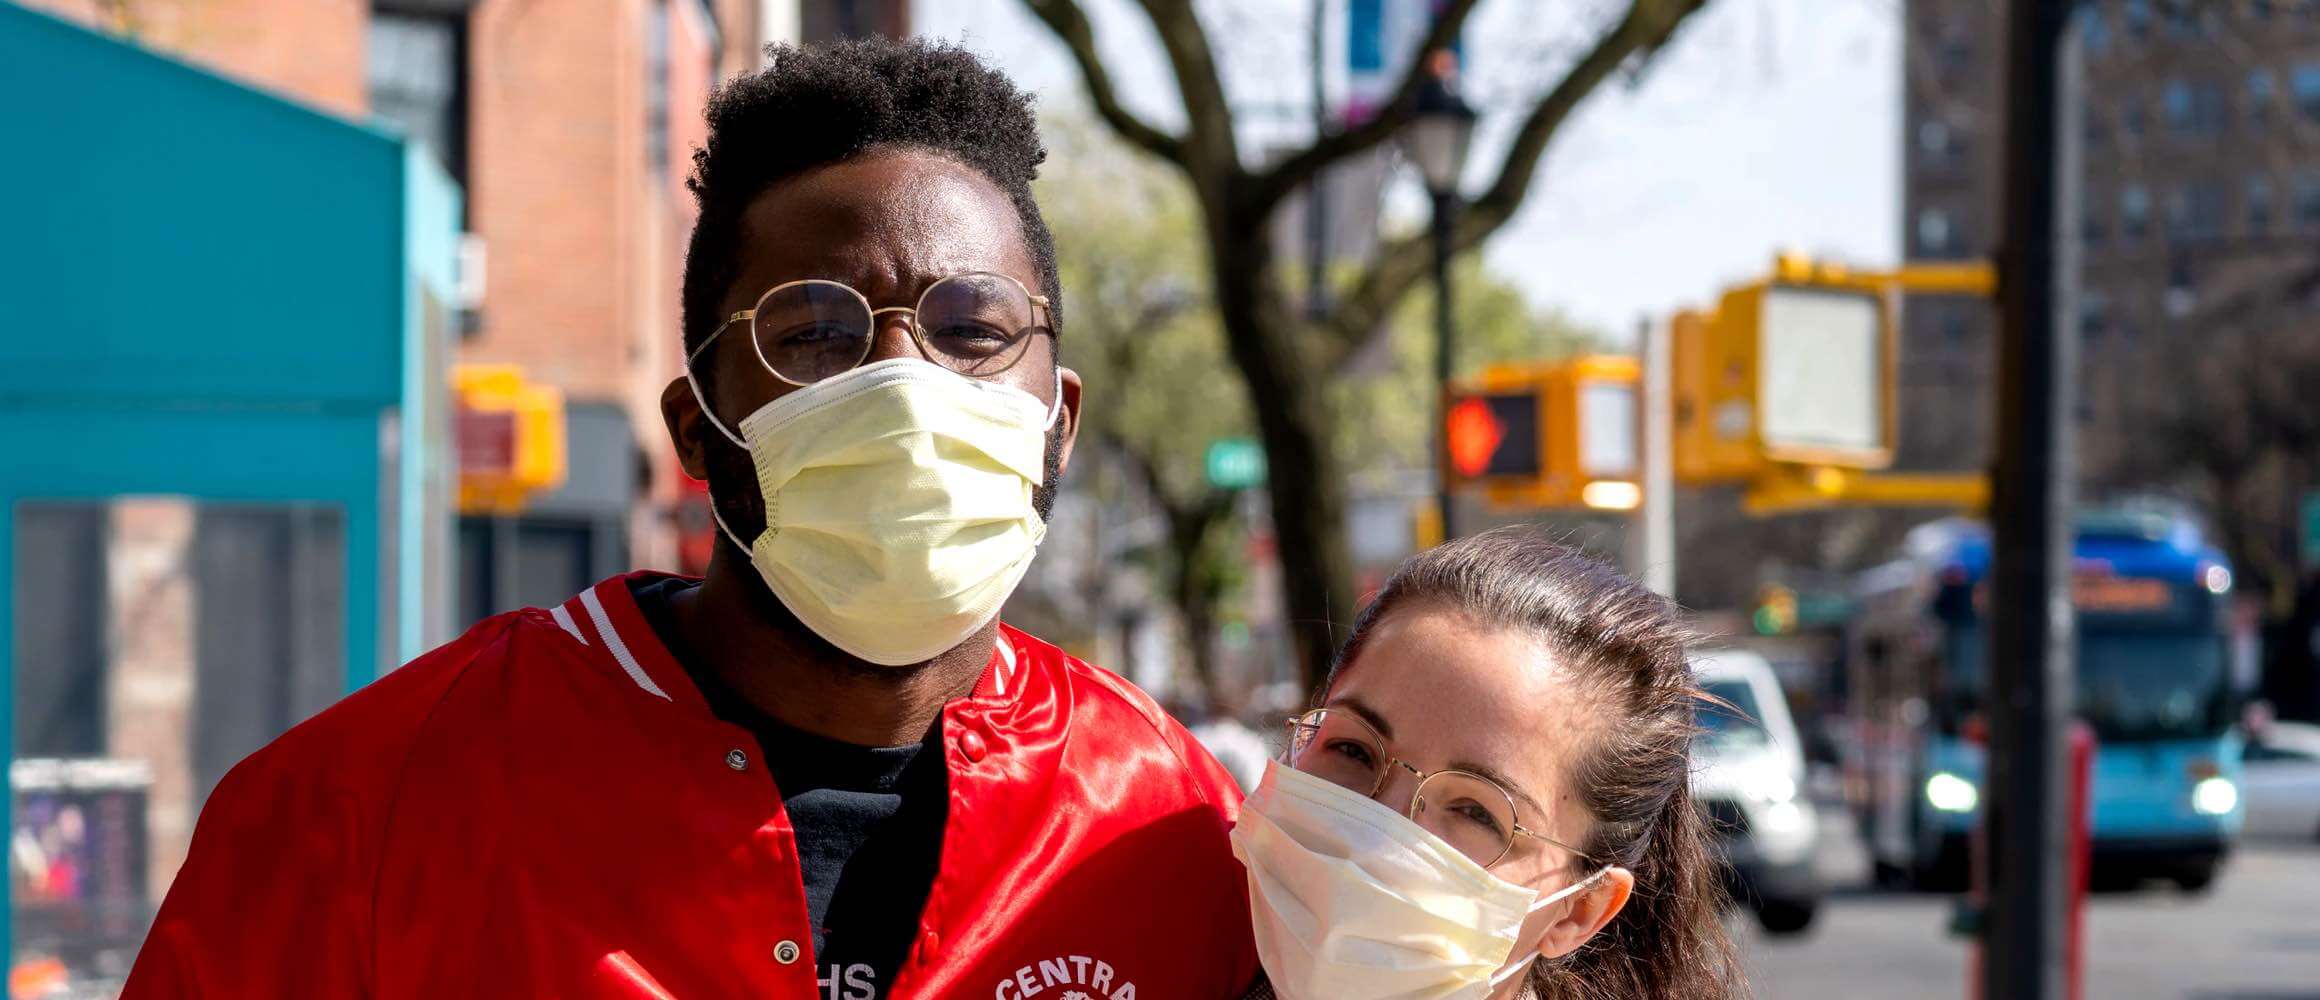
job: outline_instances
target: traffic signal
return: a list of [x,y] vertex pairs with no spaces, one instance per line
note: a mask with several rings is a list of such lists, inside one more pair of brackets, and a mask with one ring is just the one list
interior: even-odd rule
[[519,367],[500,365],[466,364],[453,368],[454,432],[459,474],[458,507],[463,514],[510,514],[521,510],[530,497],[562,485],[566,474],[566,419],[563,396],[556,387],[526,382]]
[[1447,463],[1454,482],[1467,482],[1537,478],[1544,470],[1539,438],[1540,395],[1534,390],[1454,396],[1447,411],[1445,433]]
[[1895,275],[1857,272],[1783,255],[1770,278],[1727,290],[1713,310],[1678,313],[1671,322],[1675,473],[1688,484],[1751,481],[1780,464],[1875,470],[1890,463],[1895,435],[1894,388],[1897,368],[1890,290],[1900,281]]
[[1640,368],[1632,357],[1588,356],[1551,364],[1495,365],[1476,378],[1450,387],[1441,435],[1442,475],[1449,490],[1478,492],[1502,507],[1628,510],[1639,505],[1640,429],[1637,405]]
[[1790,588],[1777,584],[1770,584],[1760,590],[1752,621],[1756,632],[1765,635],[1778,635],[1792,633],[1798,625],[1798,607],[1796,594]]

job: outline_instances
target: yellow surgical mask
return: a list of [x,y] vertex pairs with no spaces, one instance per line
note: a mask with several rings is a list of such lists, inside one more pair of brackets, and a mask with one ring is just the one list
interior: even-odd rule
[[954,647],[991,622],[1024,575],[1046,530],[1032,498],[1043,479],[1047,434],[1060,412],[1061,390],[1052,406],[1019,389],[969,378],[916,358],[879,361],[817,382],[771,401],[743,421],[736,435],[701,406],[711,423],[753,457],[767,525],[751,545],[716,516],[721,530],[747,552],[767,586],[799,620],[836,647],[873,664],[904,665],[925,661]]

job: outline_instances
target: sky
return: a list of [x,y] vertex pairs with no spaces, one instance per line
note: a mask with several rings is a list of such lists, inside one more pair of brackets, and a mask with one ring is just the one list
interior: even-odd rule
[[[1900,248],[1901,0],[1710,0],[1639,80],[1600,87],[1556,137],[1520,212],[1483,250],[1488,266],[1535,302],[1623,341],[1640,320],[1711,301],[1720,288],[1764,275],[1778,250],[1793,249],[1859,266],[1894,265]],[[1488,184],[1515,116],[1559,74],[1573,48],[1617,5],[1605,0],[1484,0],[1467,29],[1467,89],[1486,114],[1465,185],[1470,192]],[[1308,0],[1210,0],[1199,8],[1220,48],[1227,86],[1244,117],[1244,146],[1295,140],[1309,116]],[[987,57],[1050,105],[1083,105],[1078,74],[1065,49],[1015,0],[916,0],[915,25],[920,34],[957,40]],[[1118,90],[1151,121],[1170,126],[1183,120],[1169,71],[1149,25],[1127,0],[1084,0]],[[1422,223],[1424,203],[1413,176],[1388,191],[1387,225]]]

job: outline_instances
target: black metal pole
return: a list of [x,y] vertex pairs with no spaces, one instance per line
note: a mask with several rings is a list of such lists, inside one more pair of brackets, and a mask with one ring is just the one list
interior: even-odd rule
[[[1329,232],[1328,170],[1314,172],[1306,188],[1306,220],[1309,270],[1306,309],[1308,317],[1318,321],[1328,314],[1328,284],[1326,272],[1329,254]],[[1313,0],[1310,38],[1313,116],[1316,139],[1326,134],[1330,126],[1326,87],[1326,0]]]
[[2058,999],[2065,995],[2067,739],[2075,647],[2069,575],[2073,543],[2075,324],[2065,325],[2075,254],[2059,237],[2058,228],[2077,219],[2068,208],[2076,182],[2074,157],[2063,155],[2067,120],[2065,42],[2072,0],[2011,0],[2008,13],[2003,212],[1998,303],[1996,448],[1992,480],[1993,565],[1989,576],[1987,867],[1982,996],[1988,1000]]
[[1457,195],[1453,189],[1433,190],[1432,227],[1436,292],[1436,325],[1435,380],[1439,399],[1435,429],[1438,466],[1438,506],[1442,539],[1447,541],[1458,536],[1454,526],[1454,494],[1449,484],[1448,415],[1454,356],[1454,325],[1450,265],[1453,221],[1457,211]]

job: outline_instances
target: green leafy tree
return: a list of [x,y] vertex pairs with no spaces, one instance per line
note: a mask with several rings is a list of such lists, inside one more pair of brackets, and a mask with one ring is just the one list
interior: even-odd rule
[[1129,492],[1148,501],[1166,523],[1161,546],[1145,555],[1155,578],[1182,619],[1191,670],[1209,692],[1216,691],[1215,639],[1220,607],[1245,581],[1232,530],[1237,494],[1208,484],[1204,460],[1211,442],[1253,435],[1249,411],[1225,352],[1221,329],[1205,285],[1195,204],[1180,178],[1133,154],[1085,119],[1057,118],[1045,124],[1055,163],[1036,192],[1056,234],[1061,282],[1068,291],[1068,328],[1064,357],[1092,390],[1081,428],[1082,448],[1092,452],[1093,492],[1116,503]]
[[[1183,621],[1191,671],[1213,694],[1216,690],[1215,631],[1248,578],[1236,493],[1209,485],[1205,452],[1214,441],[1255,436],[1255,424],[1208,289],[1195,202],[1179,176],[1135,154],[1085,119],[1058,115],[1045,124],[1055,162],[1036,191],[1056,234],[1069,315],[1064,356],[1092,389],[1082,426],[1081,486],[1115,507],[1133,498],[1150,503],[1165,523],[1163,543],[1140,555]],[[1431,288],[1406,299],[1370,361],[1351,368],[1332,388],[1332,407],[1364,418],[1338,422],[1338,445],[1350,476],[1431,468],[1436,389],[1432,371],[1433,311]],[[1514,286],[1467,259],[1454,279],[1459,372],[1467,375],[1492,362],[1562,357],[1588,348],[1597,338],[1558,316],[1538,314]]]
[[[1411,68],[1374,116],[1256,166],[1243,154],[1237,113],[1219,71],[1215,41],[1190,0],[1138,0],[1166,55],[1185,115],[1184,130],[1172,134],[1144,120],[1120,101],[1084,10],[1076,0],[1024,0],[1072,52],[1093,109],[1114,134],[1181,173],[1191,190],[1218,321],[1267,455],[1272,485],[1270,494],[1296,651],[1306,681],[1317,681],[1334,652],[1336,639],[1327,623],[1350,621],[1354,596],[1347,536],[1348,456],[1337,441],[1341,414],[1330,389],[1364,355],[1410,292],[1425,283],[1432,261],[1423,235],[1393,239],[1334,296],[1327,315],[1314,318],[1297,305],[1270,235],[1270,222],[1285,200],[1327,169],[1388,142],[1413,119],[1424,82],[1425,55],[1446,48],[1459,34],[1479,0],[1447,0],[1404,63]],[[1626,0],[1522,110],[1491,182],[1452,219],[1452,246],[1461,251],[1477,246],[1510,220],[1527,196],[1549,143],[1585,97],[1624,69],[1640,67],[1705,0]]]

